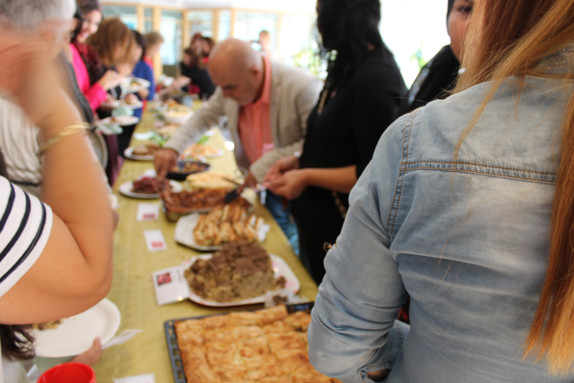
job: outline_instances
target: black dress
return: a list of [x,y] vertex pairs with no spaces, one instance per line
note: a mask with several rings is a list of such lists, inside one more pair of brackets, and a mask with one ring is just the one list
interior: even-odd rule
[[[309,116],[303,151],[300,160],[300,168],[333,168],[357,165],[357,178],[369,163],[380,136],[397,115],[401,99],[405,97],[407,90],[393,56],[384,46],[369,52],[344,84],[339,87],[336,93],[324,106],[322,113],[318,113],[318,103]],[[324,243],[334,243],[342,227],[343,216],[335,201],[332,191],[317,187],[309,187],[294,201],[293,213],[299,232],[300,258],[316,283],[320,282],[325,272],[323,262],[325,256]],[[346,210],[348,206],[348,194],[336,193]]]
[[198,95],[200,99],[206,99],[210,97],[215,91],[216,87],[211,78],[206,68],[201,68],[198,66],[188,66],[181,62],[180,63],[180,70],[182,75],[187,77],[191,79],[192,83],[198,86],[199,90],[199,94]]
[[450,94],[449,92],[455,86],[460,64],[457,58],[452,51],[450,44],[442,48],[421,70],[412,85],[410,89],[406,100],[401,107],[400,115],[410,112],[422,106],[435,99],[444,99]]

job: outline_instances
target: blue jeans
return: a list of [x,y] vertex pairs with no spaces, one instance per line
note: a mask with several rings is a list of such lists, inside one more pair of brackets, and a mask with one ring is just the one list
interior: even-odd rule
[[297,227],[296,226],[291,215],[291,202],[288,203],[286,207],[284,207],[281,197],[267,190],[264,193],[264,204],[283,231],[297,256],[299,256],[299,243]]

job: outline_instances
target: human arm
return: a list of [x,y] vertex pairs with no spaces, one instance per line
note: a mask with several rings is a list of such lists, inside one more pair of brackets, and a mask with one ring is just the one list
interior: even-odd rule
[[357,183],[350,196],[350,207],[341,232],[334,247],[328,253],[325,260],[326,274],[320,286],[312,314],[312,321],[308,333],[310,362],[321,372],[346,382],[370,382],[364,375],[367,371],[374,372],[392,367],[396,356],[394,348],[399,347],[394,326],[397,313],[407,297],[396,261],[390,249],[391,241],[392,211],[399,171],[399,163],[402,153],[402,137],[397,135],[384,144],[380,144],[374,158]]
[[[102,170],[84,134],[76,133],[60,140],[44,153],[43,199],[52,208],[53,214],[49,236],[41,254],[29,268],[20,270],[23,275],[0,299],[0,322],[5,323],[33,323],[57,319],[83,311],[101,300],[108,292],[111,284],[112,270],[112,215],[106,186],[101,175]],[[40,128],[43,142],[55,136],[66,127],[77,123],[81,119],[73,104],[59,87],[48,59],[50,43],[37,36],[12,35],[12,31],[2,30],[1,47],[11,44],[16,48],[10,50],[0,49],[1,62],[9,70],[0,77],[0,87],[12,94],[36,125]],[[20,52],[28,47],[30,52]]]
[[72,360],[72,362],[85,364],[93,366],[101,357],[103,350],[100,338],[96,337],[93,342],[92,346],[86,351],[76,356]]
[[198,111],[177,130],[164,146],[162,150],[158,151],[154,154],[154,167],[159,178],[164,178],[168,171],[176,162],[178,153],[179,154],[192,143],[196,141],[213,125],[218,124],[220,117],[224,117],[223,98],[220,87],[216,92]]
[[291,200],[296,198],[308,187],[313,186],[344,193],[349,193],[356,182],[356,165],[337,168],[310,168],[296,169],[285,172],[279,177],[273,181],[264,182],[264,186],[274,193]]

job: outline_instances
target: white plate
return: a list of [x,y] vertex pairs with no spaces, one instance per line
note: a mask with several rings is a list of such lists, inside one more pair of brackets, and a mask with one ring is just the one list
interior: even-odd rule
[[35,339],[35,351],[37,356],[42,357],[61,357],[74,356],[82,353],[89,349],[92,345],[94,338],[100,337],[102,344],[108,342],[116,333],[120,325],[121,317],[120,312],[116,305],[105,297],[101,302],[84,312],[68,318],[64,319],[60,325],[55,329],[43,330],[33,330],[32,333]]
[[148,80],[140,78],[132,77],[128,77],[123,80],[121,84],[122,90],[125,90],[125,92],[130,93],[134,93],[138,92],[143,89],[149,88],[151,84]]
[[101,124],[109,126],[114,125],[124,126],[137,124],[139,122],[139,118],[135,116],[114,116],[116,117],[111,117],[105,118],[101,120],[100,121]]
[[128,103],[123,100],[110,100],[102,103],[103,108],[124,108],[137,109],[143,107],[143,102],[139,100],[136,100],[136,101],[132,103]]
[[[270,254],[275,277],[283,276],[286,281],[284,289],[286,289],[296,294],[300,288],[300,282],[296,276],[284,260],[278,256]],[[266,296],[265,294],[260,296],[244,300],[231,302],[215,302],[207,300],[194,293],[190,287],[190,292],[189,299],[196,303],[208,306],[217,307],[224,307],[246,305],[261,303],[265,302]],[[185,264],[185,269],[189,268],[197,259],[210,259],[212,255],[201,255],[192,259]]]
[[154,157],[153,154],[145,155],[137,155],[133,153],[134,149],[134,147],[129,147],[125,149],[124,153],[125,157],[133,160],[146,161],[152,161]]
[[[133,187],[133,181],[128,181],[119,186],[119,192],[125,196],[142,199],[154,199],[159,198],[159,193],[154,193],[150,194],[138,193],[132,191]],[[171,187],[173,192],[182,192],[182,185],[175,181],[170,180],[169,183]]]
[[[196,243],[193,236],[193,231],[200,216],[201,215],[197,213],[186,215],[178,219],[175,229],[175,238],[176,242],[200,251],[211,251],[220,250],[223,246],[204,246]],[[268,224],[263,223],[258,229],[258,235],[260,242],[263,242],[270,227]]]

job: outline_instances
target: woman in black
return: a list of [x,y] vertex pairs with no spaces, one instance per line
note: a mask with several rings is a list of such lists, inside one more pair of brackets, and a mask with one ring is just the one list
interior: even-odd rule
[[444,99],[450,95],[450,91],[454,88],[460,67],[462,45],[465,37],[467,25],[473,6],[473,0],[448,0],[447,19],[447,30],[451,40],[450,44],[443,47],[421,70],[411,86],[408,95],[400,110],[401,115],[412,111],[436,99]]
[[325,54],[331,58],[326,81],[318,102],[309,117],[304,146],[300,158],[296,155],[281,159],[272,167],[266,177],[265,186],[275,193],[294,200],[293,213],[299,231],[300,251],[301,260],[315,281],[319,284],[324,274],[325,243],[334,243],[341,229],[348,204],[348,194],[369,162],[379,138],[387,126],[396,118],[401,100],[406,96],[406,88],[393,56],[384,44],[378,31],[380,12],[380,0],[319,0],[317,4],[318,17],[317,22]]

